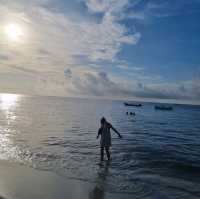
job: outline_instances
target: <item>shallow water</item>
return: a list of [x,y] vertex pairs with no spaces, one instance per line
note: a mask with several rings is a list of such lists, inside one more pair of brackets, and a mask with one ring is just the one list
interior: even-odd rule
[[[164,111],[154,110],[154,104],[145,102],[143,107],[125,107],[121,101],[68,98],[46,97],[32,97],[16,95],[0,95],[0,159],[21,163],[38,169],[51,171],[65,177],[78,179],[91,182],[102,189],[107,192],[133,194],[135,198],[200,198],[200,106],[178,105],[174,105],[174,111]],[[113,125],[117,129],[122,133],[124,139],[119,139],[113,131],[112,136],[112,160],[110,163],[104,162],[103,165],[99,165],[99,140],[96,140],[96,136],[99,125],[99,120],[104,115]],[[126,115],[127,111],[135,112],[137,116]]]

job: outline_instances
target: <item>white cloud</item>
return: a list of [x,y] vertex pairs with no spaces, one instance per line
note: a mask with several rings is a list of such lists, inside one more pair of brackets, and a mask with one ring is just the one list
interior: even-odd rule
[[[124,6],[128,5],[128,1],[104,1],[101,5],[100,1],[96,1],[86,2],[89,8],[95,12],[96,11],[100,10],[105,13],[100,22],[84,20],[80,21],[73,20],[65,14],[53,11],[46,8],[50,1],[35,1],[31,2],[20,0],[14,2],[1,0],[2,4],[0,4],[0,16],[1,20],[0,25],[0,48],[4,50],[0,53],[0,62],[1,66],[4,66],[4,72],[12,70],[10,69],[23,73],[32,74],[39,77],[41,79],[49,79],[46,74],[52,73],[59,74],[59,77],[64,76],[64,72],[66,69],[76,65],[77,57],[85,57],[88,63],[94,64],[100,61],[108,61],[114,63],[117,61],[117,55],[120,51],[123,44],[136,44],[140,38],[140,33],[127,34],[127,28],[118,21],[117,15],[123,12]],[[19,42],[11,43],[4,33],[3,28],[10,23],[16,23],[20,25],[24,33]],[[37,84],[41,84],[40,79]],[[43,83],[41,87],[45,87]],[[53,82],[51,86],[53,89]]]
[[105,12],[109,7],[109,1],[99,0],[89,0],[85,2],[87,3],[86,4],[91,11],[94,12]]
[[116,14],[121,14],[121,13],[126,6],[128,5],[129,1],[130,0],[119,0],[121,1],[117,0],[86,0],[86,4],[88,7],[90,11],[95,12],[102,12]]
[[[83,22],[72,21],[65,15],[56,12],[56,13],[39,6],[28,7],[28,12],[22,12],[9,7],[1,6],[1,12],[0,17],[5,19],[3,20],[8,23],[13,20],[20,24],[27,33],[26,38],[21,38],[27,41],[23,45],[16,47],[15,51],[19,54],[18,59],[14,61],[17,65],[20,64],[32,66],[37,70],[41,69],[37,65],[41,66],[43,70],[48,70],[52,68],[58,70],[59,67],[63,68],[73,63],[74,59],[74,56],[79,55],[86,56],[91,61],[103,60],[114,61],[118,52],[120,51],[123,44],[136,44],[140,38],[140,34],[138,33],[128,35],[125,26],[121,25],[112,14],[105,13],[105,15],[100,23],[90,22],[87,21]],[[9,40],[4,49],[4,51],[9,53],[13,50],[12,46],[9,46]],[[0,39],[0,45],[3,45],[5,38]],[[6,13],[10,13],[8,19]],[[58,65],[54,68],[54,64]],[[2,27],[5,24],[1,24]]]
[[72,77],[73,87],[71,91],[76,94],[88,95],[105,97],[124,98],[134,98],[147,99],[145,100],[152,99],[165,99],[172,100],[170,99],[185,100],[196,100],[196,101],[200,100],[200,81],[198,77],[190,81],[182,81],[175,83],[170,83],[160,82],[159,84],[154,82],[148,83],[152,81],[146,81],[145,75],[143,79],[141,76],[139,81],[138,79],[132,80],[125,79],[122,77],[117,78],[106,73],[98,70],[91,71],[81,72],[76,72],[72,73]]

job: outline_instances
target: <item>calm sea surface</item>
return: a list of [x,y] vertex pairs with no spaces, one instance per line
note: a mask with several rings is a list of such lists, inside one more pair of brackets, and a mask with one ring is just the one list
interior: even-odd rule
[[[68,98],[44,97],[32,97],[16,95],[2,95],[0,97],[0,160],[4,160],[8,161],[21,163],[38,169],[51,171],[67,178],[79,179],[83,181],[87,181],[104,187],[105,191],[115,193],[133,194],[134,198],[200,198],[200,106],[178,105],[174,105],[174,111],[164,111],[154,110],[154,104],[145,102],[143,107],[124,107],[123,102],[117,101]],[[123,136],[123,139],[119,139],[113,131],[112,136],[112,160],[110,163],[104,162],[104,165],[99,166],[99,142],[96,138],[97,131],[100,125],[99,120],[104,115]],[[127,111],[135,112],[137,116],[126,115]]]

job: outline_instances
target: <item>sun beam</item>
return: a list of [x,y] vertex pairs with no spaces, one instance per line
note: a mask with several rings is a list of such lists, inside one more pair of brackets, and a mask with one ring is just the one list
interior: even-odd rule
[[6,34],[10,40],[17,41],[22,34],[23,34],[22,31],[21,27],[17,24],[10,24],[6,26],[5,29]]

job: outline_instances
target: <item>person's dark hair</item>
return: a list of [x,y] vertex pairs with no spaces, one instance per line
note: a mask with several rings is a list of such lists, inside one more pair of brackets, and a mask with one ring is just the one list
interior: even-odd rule
[[101,124],[103,124],[107,121],[106,120],[103,116],[101,119]]

